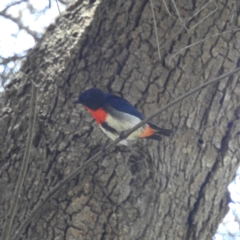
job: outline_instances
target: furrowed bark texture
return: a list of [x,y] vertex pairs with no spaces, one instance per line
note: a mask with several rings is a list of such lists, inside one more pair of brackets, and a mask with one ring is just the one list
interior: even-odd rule
[[[102,147],[107,140],[89,114],[80,106],[74,106],[72,102],[77,98],[79,93],[94,86],[126,98],[147,116],[160,107],[204,82],[239,66],[240,34],[237,30],[220,35],[216,34],[240,27],[239,12],[236,0],[203,1],[177,1],[176,4],[181,17],[181,22],[171,1],[166,1],[172,15],[169,16],[163,2],[159,0],[153,1],[161,54],[161,62],[158,56],[158,51],[150,1],[140,0],[136,1],[104,0],[102,1],[78,1],[68,9],[56,23],[50,26],[42,39],[29,55],[21,69],[8,86],[3,98],[0,122],[1,163],[0,161],[0,226],[3,226],[10,204],[24,152],[28,126],[31,79],[39,85],[37,120],[30,161],[18,208],[12,229],[12,235],[48,190]],[[189,239],[211,239],[227,210],[228,197],[227,186],[233,178],[239,163],[240,96],[239,73],[200,91],[162,114],[153,121],[160,126],[174,129],[175,133],[170,139],[164,138],[162,142],[140,140],[129,148],[115,149],[90,167],[72,181],[44,206],[31,222],[23,234],[21,239],[102,239],[122,239],[127,240],[138,239]],[[181,49],[204,38],[208,38],[183,51]],[[194,28],[188,32],[183,28],[182,21],[188,29]]]

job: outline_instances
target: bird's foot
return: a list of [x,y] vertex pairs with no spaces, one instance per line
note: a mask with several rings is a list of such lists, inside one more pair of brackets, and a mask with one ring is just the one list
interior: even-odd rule
[[102,153],[105,153],[106,152],[106,148],[107,144],[106,142],[101,148]]
[[123,130],[125,131],[121,131],[119,135],[119,138],[123,140],[127,138],[125,137],[127,130]]
[[102,153],[106,153],[106,148],[109,143],[109,138],[104,145],[103,143],[103,146],[101,148]]

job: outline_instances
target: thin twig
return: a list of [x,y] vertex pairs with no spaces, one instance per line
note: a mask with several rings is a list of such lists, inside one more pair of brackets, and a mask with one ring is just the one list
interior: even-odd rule
[[[15,233],[13,240],[17,240],[21,234],[27,226],[38,211],[43,207],[46,202],[50,199],[64,186],[85,169],[92,163],[96,160],[103,156],[106,152],[107,151],[118,144],[123,139],[119,138],[114,141],[105,147],[105,152],[100,151],[93,156],[89,159],[82,165],[77,168],[60,182],[47,193],[34,208],[33,210],[27,217]],[[199,86],[179,97],[162,108],[154,113],[150,116],[146,118],[134,127],[128,131],[124,132],[124,138],[126,138],[132,133],[139,128],[164,111],[174,105],[196,92],[211,84],[215,83],[236,73],[240,71],[240,67],[226,74],[224,74]]]
[[172,16],[169,10],[165,1],[166,0],[163,0],[163,2],[167,11],[170,16]]
[[193,43],[181,49],[176,53],[171,56],[169,60],[169,63],[171,63],[172,59],[177,55],[181,53],[183,51],[191,47],[204,41],[211,38],[219,36],[224,34],[229,33],[235,32],[240,30],[240,28],[236,28],[238,29],[234,29],[220,33],[214,35],[203,39]]
[[[211,0],[208,2],[198,10],[189,18],[184,22],[185,25],[191,20],[204,9],[206,8],[208,4],[212,2],[212,0]],[[174,34],[169,37],[169,39],[172,39],[182,30],[183,26],[181,26]],[[215,1],[214,2],[216,6],[217,7],[206,16],[208,17],[204,17],[204,20],[215,12],[218,8],[218,7]],[[190,29],[189,28],[190,33],[192,29],[193,29],[203,21],[202,19]],[[164,48],[164,47],[166,43],[164,43],[161,47],[160,49]]]
[[21,56],[20,54],[14,54],[14,55],[9,57],[3,58],[5,57],[0,56],[0,65],[5,65],[13,61],[19,60],[24,58],[27,56],[25,55]]
[[172,2],[177,13],[179,19],[182,25],[185,29],[189,35],[191,35],[188,28],[187,27],[185,23],[182,19],[179,11],[174,0],[172,0]]
[[31,148],[34,129],[36,117],[36,113],[37,95],[37,90],[36,86],[32,83],[32,90],[30,106],[29,126],[27,139],[26,144],[26,148],[24,154],[23,161],[21,167],[20,174],[16,185],[11,203],[10,209],[8,213],[7,217],[3,230],[2,236],[2,240],[8,240],[10,236],[10,231],[12,227],[12,223],[17,209],[18,203],[20,196],[20,194],[24,180],[26,173],[27,168],[30,155]]
[[[218,6],[216,2],[214,0],[214,3],[216,7],[214,10],[209,13],[209,14],[199,21],[199,22],[189,29],[189,31],[193,30],[193,29],[206,19],[210,17],[214,12],[218,10]],[[208,4],[207,2],[206,6]],[[211,2],[210,0],[209,2]]]
[[[64,26],[65,24],[66,27],[66,24],[64,22],[64,20],[61,13],[59,5],[58,0],[56,0],[56,2],[59,14],[61,20]],[[71,36],[69,35],[65,27],[63,27],[63,29],[68,37],[71,45],[73,44]],[[68,51],[67,53],[69,56],[70,58],[70,55]]]
[[[198,14],[207,7],[207,5],[211,3],[214,0],[211,0],[209,1],[198,10],[189,18],[184,22],[185,25],[191,20]],[[192,27],[188,30],[190,31],[192,30],[202,22],[210,16],[216,11],[218,10],[218,6],[216,2],[215,1],[215,0],[214,1],[214,5],[215,3],[216,8],[213,10],[206,16],[197,23]],[[182,25],[181,27],[173,36],[173,37],[179,33],[183,27]]]
[[22,4],[23,2],[27,2],[25,0],[21,0],[19,1],[13,2],[6,6],[5,9],[1,10],[4,12],[8,11],[10,8],[16,5]]
[[[158,115],[167,109],[179,102],[188,97],[194,93],[206,87],[207,86],[217,82],[238,72],[240,71],[240,67],[228,73],[222,75],[201,85],[195,88],[181,96],[177,98],[159,110],[154,113],[150,116],[146,118],[134,127],[131,129],[125,132],[124,131],[124,136],[121,136],[125,138],[142,126],[150,121],[150,120]],[[120,142],[119,140],[117,143]],[[116,143],[116,140],[115,141]]]
[[154,10],[154,8],[152,0],[150,0],[150,2],[153,18],[155,31],[157,43],[159,58],[161,60],[160,48],[159,43],[158,35],[156,21]]
[[0,11],[0,16],[1,16],[12,21],[13,22],[19,27],[19,29],[25,30],[28,34],[32,36],[36,42],[40,39],[40,38],[37,33],[38,32],[36,32],[32,30],[28,27],[23,24],[19,18],[16,18],[11,15],[6,13],[7,12]]

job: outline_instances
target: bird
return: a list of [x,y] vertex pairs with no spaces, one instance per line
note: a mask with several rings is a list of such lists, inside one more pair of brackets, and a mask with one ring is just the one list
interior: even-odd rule
[[[81,93],[76,101],[73,102],[76,104],[82,104],[91,114],[101,129],[110,139],[114,140],[120,137],[126,131],[132,128],[144,119],[146,118],[143,114],[138,111],[131,103],[124,99],[118,96],[105,92],[98,88],[91,88]],[[168,129],[161,128],[155,125],[150,122],[148,122],[128,136],[127,139],[123,139],[119,144],[128,145],[128,141],[136,139],[141,138],[151,139],[160,141],[162,139],[160,135],[167,136],[169,137],[173,132],[172,130]]]

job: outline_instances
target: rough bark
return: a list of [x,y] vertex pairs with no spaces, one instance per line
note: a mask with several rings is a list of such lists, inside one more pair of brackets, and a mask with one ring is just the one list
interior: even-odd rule
[[[171,2],[167,2],[172,16],[168,15],[163,1],[154,1],[154,8],[161,49],[161,61],[159,60],[152,13],[149,1],[142,0],[134,1],[105,0],[101,1],[78,1],[63,14],[63,19],[50,26],[42,39],[29,55],[19,72],[8,86],[4,95],[0,121],[1,162],[0,195],[0,226],[2,226],[7,214],[23,156],[27,134],[31,80],[40,85],[36,127],[30,162],[19,205],[12,229],[12,235],[31,210],[47,191],[98,150],[106,142],[106,138],[89,115],[81,106],[74,107],[72,103],[80,92],[90,87],[95,86],[124,97],[147,115],[194,87],[232,69],[240,65],[239,54],[239,32],[235,31],[209,38],[173,57],[172,56],[186,46],[203,39],[228,30],[239,27],[239,23],[237,3],[232,0],[218,0],[217,5],[218,9],[203,21],[199,22],[216,8],[214,2],[210,2],[199,14],[193,15],[208,1],[178,1],[177,6],[183,22],[194,15],[185,25],[188,29],[199,23],[191,32],[186,32]],[[210,239],[227,210],[228,195],[227,186],[234,176],[239,163],[240,94],[239,73],[203,90],[170,109],[153,121],[159,125],[175,129],[174,137],[159,142],[140,140],[129,148],[116,149],[98,161],[77,177],[44,206],[29,225],[21,239],[130,239],[190,239]]]

